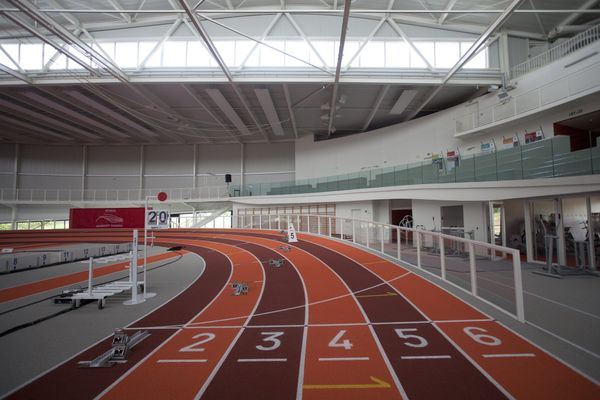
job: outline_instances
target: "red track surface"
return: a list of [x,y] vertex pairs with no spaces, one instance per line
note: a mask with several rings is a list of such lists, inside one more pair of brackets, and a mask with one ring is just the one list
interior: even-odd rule
[[[105,369],[82,369],[77,367],[77,361],[91,359],[107,350],[109,343],[104,341],[78,355],[12,394],[9,398],[77,398],[146,399],[150,398],[261,399],[311,399],[486,398],[600,398],[600,387],[559,361],[445,291],[402,268],[373,254],[334,240],[302,234],[289,252],[284,250],[281,235],[268,231],[198,230],[159,232],[155,243],[166,245],[181,244],[206,259],[206,271],[188,289],[168,303],[130,326],[131,330],[150,329],[151,336],[136,347],[127,363]],[[55,242],[125,240],[130,236],[128,231],[85,232],[59,231],[49,233],[39,232],[0,233],[0,248],[8,243],[24,245],[42,240]],[[245,282],[250,289],[247,295],[232,296],[231,282]],[[268,260],[285,258],[284,266],[271,266]]]

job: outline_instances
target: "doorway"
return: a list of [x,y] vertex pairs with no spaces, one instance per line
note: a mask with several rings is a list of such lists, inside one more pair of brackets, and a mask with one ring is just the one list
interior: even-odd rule
[[[404,219],[412,218],[412,209],[393,209],[391,212],[391,224],[397,226],[399,225],[401,221],[406,220]],[[392,233],[392,242],[395,243],[397,242],[397,230],[393,228]]]

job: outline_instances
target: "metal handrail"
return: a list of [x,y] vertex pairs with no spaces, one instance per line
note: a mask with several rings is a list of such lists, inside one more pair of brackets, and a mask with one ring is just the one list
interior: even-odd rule
[[576,51],[600,39],[600,25],[596,25],[586,31],[582,32],[571,38],[523,62],[512,67],[510,73],[510,78],[514,79],[546,65]]
[[[479,241],[416,228],[409,228],[373,221],[325,215],[309,214],[289,214],[241,215],[231,215],[231,228],[276,230],[287,229],[287,225],[282,227],[282,221],[286,224],[290,222],[294,223],[302,218],[307,218],[306,222],[296,227],[296,231],[325,236],[332,238],[332,221],[339,220],[352,223],[352,243],[383,254],[396,260],[409,264],[425,273],[432,275],[461,290],[474,296],[478,299],[515,318],[521,322],[525,321],[523,290],[521,267],[520,250]],[[505,256],[511,254],[514,281],[515,299],[515,314],[480,296],[477,289],[476,247],[487,249],[491,254],[491,259],[495,259],[497,251]],[[421,245],[421,239],[422,235],[428,235],[444,250],[444,239],[464,244],[469,254],[469,269],[471,276],[471,290],[466,289],[447,279],[446,274],[446,255],[443,250],[439,252],[441,271],[441,277],[423,268],[421,261],[422,252]],[[378,250],[369,246],[369,239],[367,230],[366,245],[357,242],[355,234],[357,224],[366,224],[371,226],[396,230],[398,243],[396,257],[384,252],[384,232],[380,234],[381,246]],[[400,237],[402,231],[411,232],[416,241],[417,265],[412,264],[402,259]],[[338,231],[336,226],[336,233],[340,234],[340,240],[348,242],[343,227]],[[323,219],[328,227],[326,234],[320,233]],[[310,224],[311,218],[317,219],[317,228],[312,230]],[[249,224],[245,224],[249,218]]]

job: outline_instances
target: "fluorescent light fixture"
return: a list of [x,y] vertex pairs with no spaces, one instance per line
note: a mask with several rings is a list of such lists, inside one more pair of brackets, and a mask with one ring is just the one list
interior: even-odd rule
[[205,89],[206,93],[225,115],[231,122],[242,134],[247,135],[251,134],[247,127],[223,95],[220,90],[216,89]]
[[268,89],[254,89],[255,93],[268,121],[273,132],[275,136],[285,136],[285,133],[282,128],[281,123],[278,116]]
[[407,107],[414,98],[418,92],[418,90],[404,90],[390,111],[390,114],[394,115],[398,115],[403,113]]

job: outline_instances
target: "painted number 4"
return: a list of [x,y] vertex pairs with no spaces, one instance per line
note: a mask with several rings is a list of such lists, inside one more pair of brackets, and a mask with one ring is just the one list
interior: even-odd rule
[[346,332],[346,330],[340,330],[333,339],[329,342],[328,346],[331,347],[341,347],[345,349],[346,350],[350,350],[353,346],[349,339],[345,339],[340,342],[340,341],[342,337]]

